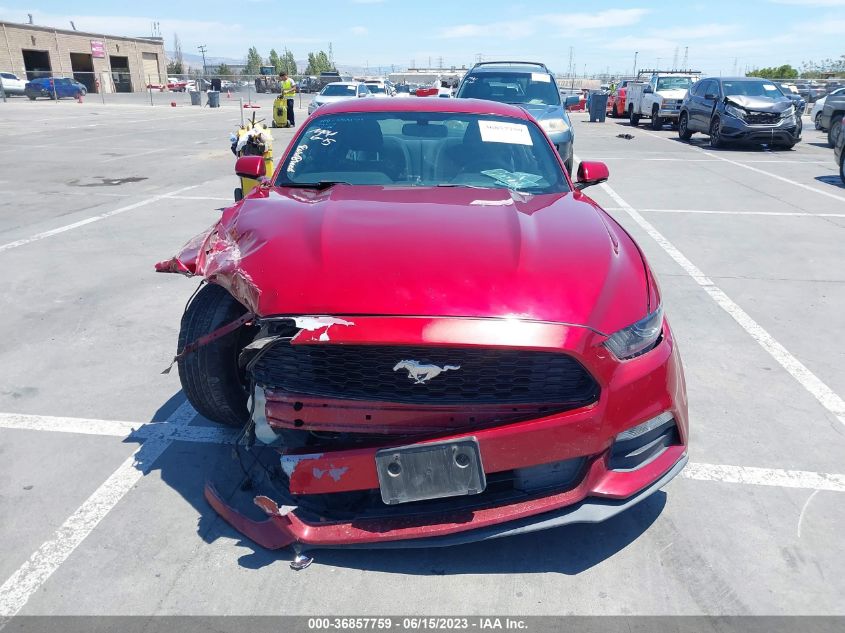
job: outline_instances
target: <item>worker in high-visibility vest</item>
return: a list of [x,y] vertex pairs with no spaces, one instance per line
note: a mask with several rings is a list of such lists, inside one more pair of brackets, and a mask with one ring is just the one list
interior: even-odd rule
[[284,71],[279,74],[280,80],[280,85],[282,94],[286,99],[288,123],[290,127],[295,127],[294,112],[294,96],[297,91],[296,82],[288,77]]

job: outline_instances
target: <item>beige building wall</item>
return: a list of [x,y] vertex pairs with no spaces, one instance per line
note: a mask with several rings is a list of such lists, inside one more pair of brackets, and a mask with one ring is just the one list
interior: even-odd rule
[[[95,78],[100,88],[107,92],[131,86],[132,91],[145,91],[150,75],[153,83],[166,82],[166,61],[163,40],[150,38],[134,38],[51,28],[34,25],[0,22],[0,70],[12,72],[23,78],[27,77],[23,50],[44,51],[48,55],[50,68],[55,76],[72,77],[74,71],[72,56],[84,65],[90,58],[92,69],[92,82]],[[101,42],[107,54],[104,58],[92,57],[92,41]],[[125,58],[127,73],[115,77],[121,58]],[[151,63],[152,55],[156,59]]]

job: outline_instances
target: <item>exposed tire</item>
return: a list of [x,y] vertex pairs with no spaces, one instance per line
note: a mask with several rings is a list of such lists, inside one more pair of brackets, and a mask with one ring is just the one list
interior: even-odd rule
[[640,119],[640,115],[635,114],[634,111],[633,106],[629,106],[629,122],[632,127],[636,127],[638,124]]
[[28,96],[29,100],[34,101],[36,100],[36,97],[34,96]]
[[821,111],[816,114],[814,121],[814,125],[816,130],[822,130],[821,121]]
[[837,118],[833,119],[832,117],[830,128],[828,131],[828,143],[829,147],[833,148],[839,135],[841,131],[842,122],[841,115],[833,115]]
[[724,143],[721,137],[721,125],[718,117],[714,117],[711,122],[709,133],[709,141],[710,147],[715,148],[723,147]]
[[678,126],[678,132],[679,138],[685,141],[689,141],[691,139],[693,132],[688,129],[688,117],[687,113],[683,112],[680,116]]
[[[211,420],[228,426],[241,427],[247,422],[249,415],[247,404],[248,395],[244,383],[244,376],[238,365],[238,354],[245,343],[245,329],[241,328],[201,347],[178,361],[178,370],[182,387],[189,401],[200,414]],[[223,287],[210,283],[202,288],[188,306],[182,318],[178,342],[178,351],[182,350],[188,344],[224,325],[241,317],[247,311]]]
[[659,111],[657,106],[655,105],[652,110],[651,126],[652,130],[658,131],[662,129],[663,125],[663,120],[658,114]]

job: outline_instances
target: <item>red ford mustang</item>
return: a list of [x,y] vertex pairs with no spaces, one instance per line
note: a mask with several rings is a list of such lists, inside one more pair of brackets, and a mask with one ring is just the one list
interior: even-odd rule
[[227,521],[263,547],[436,546],[509,535],[573,523],[602,521],[640,502],[677,475],[687,461],[687,404],[682,366],[654,276],[633,238],[580,189],[608,179],[602,163],[582,162],[574,184],[542,128],[522,109],[493,102],[457,99],[349,101],[323,107],[305,123],[269,179],[260,156],[239,158],[235,171],[242,177],[264,178],[262,185],[156,269],[207,279],[185,311],[178,344],[179,375],[187,397],[201,414],[220,423],[241,427],[277,452],[278,481],[272,493],[255,499],[267,520],[255,521],[228,505],[210,484],[205,497]]

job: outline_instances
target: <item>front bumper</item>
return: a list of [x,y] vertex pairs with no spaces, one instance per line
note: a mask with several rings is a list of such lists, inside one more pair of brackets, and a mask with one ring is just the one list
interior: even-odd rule
[[[206,487],[206,499],[225,520],[261,546],[273,549],[294,545],[300,549],[347,547],[414,547],[434,543],[443,545],[509,535],[571,523],[601,521],[639,502],[675,476],[685,464],[688,430],[686,393],[681,362],[667,322],[661,342],[650,352],[629,361],[619,362],[603,346],[604,337],[584,328],[548,323],[520,323],[520,332],[513,332],[523,348],[563,350],[584,364],[602,388],[597,400],[587,406],[532,419],[427,435],[416,443],[454,440],[471,436],[477,440],[485,474],[504,478],[524,469],[566,460],[584,459],[577,478],[563,485],[502,497],[458,496],[456,504],[432,507],[410,503],[344,518],[316,518],[304,500],[346,493],[377,494],[379,486],[375,452],[388,446],[404,446],[415,440],[393,440],[372,446],[331,449],[285,449],[281,459],[289,494],[280,504],[264,496],[256,497],[256,503],[269,517],[257,522],[227,505],[211,484]],[[430,344],[501,345],[502,337],[496,323],[462,319],[392,319],[371,317],[355,319],[355,328],[332,328],[331,343],[352,344],[365,341],[406,345],[423,341]],[[666,412],[672,413],[677,431],[676,440],[634,468],[611,467],[614,440],[620,433]],[[267,390],[266,420],[274,430],[289,428],[287,419],[291,403]],[[304,331],[293,340],[295,344],[320,345],[324,332]],[[311,405],[297,403],[300,429],[319,422],[320,417],[306,417]]]
[[766,144],[781,143],[785,144],[800,141],[802,126],[798,118],[794,116],[783,119],[776,124],[766,125],[750,125],[736,118],[725,116],[722,120],[721,136],[724,140],[729,141]]

